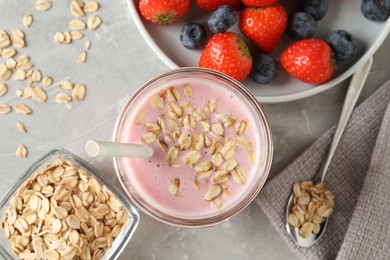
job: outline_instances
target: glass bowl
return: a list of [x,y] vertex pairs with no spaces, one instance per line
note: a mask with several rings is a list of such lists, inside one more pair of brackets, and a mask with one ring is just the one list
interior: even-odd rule
[[[86,162],[77,156],[62,148],[58,148],[51,151],[35,162],[15,183],[0,201],[0,215],[2,219],[6,211],[10,206],[12,198],[17,194],[19,189],[47,165],[54,163],[59,156],[66,161],[70,162],[75,167],[83,169],[91,176],[98,180],[102,186],[112,193],[121,204],[123,210],[127,211],[127,218],[126,223],[118,235],[114,240],[111,248],[107,250],[107,251],[103,258],[107,260],[117,259],[118,257],[130,240],[136,229],[139,223],[140,219],[138,212],[132,205],[130,201],[126,195],[112,184],[107,178]],[[10,241],[5,236],[4,229],[0,229],[0,255],[5,259],[20,259],[13,253]]]
[[[131,165],[137,165],[142,162],[132,158],[114,158],[114,163],[117,175],[124,189],[135,204],[147,214],[162,222],[175,226],[188,228],[207,227],[222,223],[242,210],[254,199],[264,184],[269,172],[272,160],[273,148],[271,134],[266,118],[255,97],[239,82],[223,74],[209,69],[188,67],[172,70],[157,76],[142,85],[129,99],[122,110],[117,120],[113,136],[113,142],[138,142],[131,139],[134,134],[128,134],[135,129],[136,115],[141,108],[145,108],[146,100],[152,101],[153,95],[159,93],[164,97],[166,89],[177,84],[185,85],[187,81],[192,82],[193,90],[201,93],[202,99],[192,99],[197,105],[213,96],[217,96],[219,107],[225,109],[229,106],[225,113],[235,114],[236,106],[234,102],[238,102],[237,107],[242,109],[241,115],[247,116],[251,120],[256,143],[256,148],[257,161],[251,169],[251,176],[241,194],[230,201],[226,200],[226,207],[222,207],[214,212],[205,214],[188,210],[189,214],[182,214],[172,207],[166,210],[160,201],[164,200],[162,196],[169,197],[168,190],[164,193],[152,194],[151,190],[154,186],[147,184],[146,188],[139,188],[143,180],[137,180],[136,172]],[[161,150],[155,150],[155,155],[148,159],[155,174],[162,172],[160,166],[165,167],[162,162],[164,155],[158,154]],[[181,167],[174,173],[175,169],[167,168],[167,176],[172,173],[179,175]],[[191,186],[184,180],[184,188],[188,192]],[[154,112],[147,110],[144,117],[151,116]],[[176,103],[183,106],[185,99],[179,99]],[[147,174],[153,171],[146,167],[142,173]],[[169,187],[168,180],[162,180],[164,187]],[[220,97],[222,92],[227,93],[222,100]],[[194,194],[194,190],[185,194]],[[152,179],[154,175],[147,175]],[[157,186],[161,182],[155,182]],[[187,195],[188,199],[193,195]],[[203,88],[199,88],[202,83]]]

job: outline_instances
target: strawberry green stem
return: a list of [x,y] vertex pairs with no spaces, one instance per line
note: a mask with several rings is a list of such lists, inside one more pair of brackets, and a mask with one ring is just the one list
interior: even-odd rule
[[152,18],[154,22],[159,24],[162,25],[169,25],[175,22],[176,20],[176,14],[172,12],[166,12],[168,13],[155,14]]

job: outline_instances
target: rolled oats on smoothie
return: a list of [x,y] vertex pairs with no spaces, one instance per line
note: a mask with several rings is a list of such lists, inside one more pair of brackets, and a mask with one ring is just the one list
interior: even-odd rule
[[178,80],[169,86],[160,86],[143,98],[128,117],[122,141],[130,143],[145,143],[154,149],[153,157],[147,159],[133,158],[124,159],[127,174],[138,194],[156,209],[180,216],[188,215],[195,216],[202,216],[226,209],[240,200],[248,189],[248,185],[257,173],[257,158],[259,154],[260,139],[254,117],[240,98],[235,93],[220,86],[216,83],[204,82],[197,80]]

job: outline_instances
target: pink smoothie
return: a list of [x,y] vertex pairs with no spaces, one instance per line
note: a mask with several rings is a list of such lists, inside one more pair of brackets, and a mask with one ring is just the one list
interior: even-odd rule
[[[239,137],[250,141],[252,147],[246,149],[236,146],[234,158],[245,171],[247,179],[245,184],[240,184],[231,177],[226,183],[229,196],[218,196],[221,203],[220,208],[204,199],[205,192],[214,184],[212,175],[208,178],[197,178],[197,173],[192,166],[186,166],[182,158],[192,150],[190,149],[183,151],[179,149],[178,155],[172,166],[167,163],[167,150],[163,150],[156,141],[149,144],[154,150],[154,155],[147,159],[124,159],[125,171],[135,191],[149,204],[158,210],[177,217],[186,217],[191,216],[195,218],[211,216],[217,212],[225,211],[238,202],[252,188],[252,181],[259,172],[258,162],[261,151],[261,132],[256,126],[253,116],[246,106],[236,94],[222,86],[199,79],[192,81],[179,79],[167,85],[163,85],[151,93],[149,93],[132,109],[125,122],[123,134],[120,138],[122,142],[135,143],[145,143],[142,138],[149,131],[144,124],[139,124],[140,115],[144,115],[144,122],[157,124],[158,118],[164,112],[167,116],[165,122],[167,129],[170,125],[167,111],[168,98],[164,97],[164,109],[154,108],[150,103],[152,96],[161,95],[171,86],[175,87],[180,94],[180,99],[174,103],[183,108],[182,116],[175,120],[179,121],[187,114],[194,115],[194,110],[198,108],[203,111],[207,118],[203,120],[211,124],[223,121],[216,115],[225,114],[232,116],[235,120],[234,124],[224,128],[223,138],[219,138],[204,132],[197,118],[195,129],[180,128],[180,132],[185,132],[192,136],[198,133],[202,133],[208,136],[211,141],[217,139],[222,143],[228,138],[235,140]],[[175,145],[179,146],[178,141],[160,131],[157,138],[164,140],[169,148]],[[201,157],[199,162],[213,161],[209,149],[203,146],[200,150]],[[180,180],[179,192],[174,196],[169,191],[171,182],[176,179]],[[205,113],[205,104],[211,100],[215,101],[216,106],[214,114]],[[247,124],[245,132],[238,136],[236,132],[236,124],[242,120]],[[193,93],[191,97],[185,96],[183,88],[187,84]],[[256,163],[250,160],[250,152],[255,153]],[[191,109],[183,109],[188,101],[191,105]],[[218,167],[213,166],[214,171],[218,168],[223,168],[225,162]],[[194,185],[194,181],[198,181],[198,189]]]

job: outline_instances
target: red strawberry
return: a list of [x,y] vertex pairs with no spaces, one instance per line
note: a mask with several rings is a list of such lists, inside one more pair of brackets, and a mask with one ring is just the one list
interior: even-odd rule
[[261,8],[246,8],[241,12],[240,19],[240,29],[244,35],[250,39],[263,53],[270,53],[275,49],[278,42],[280,38],[283,34],[286,28],[287,24],[288,15],[285,9],[281,4],[278,3],[273,5]]
[[275,3],[279,1],[277,0],[240,0],[242,1],[244,5],[251,7],[264,7]]
[[305,39],[296,42],[287,48],[280,57],[280,64],[289,74],[303,82],[313,84],[320,84],[325,82],[330,79],[334,72],[336,67],[331,48],[327,43],[319,39]]
[[141,13],[144,18],[153,23],[164,25],[169,25],[174,23],[181,17],[186,14],[189,9],[190,5],[190,0],[163,0],[165,1],[157,0],[139,0],[139,8]]
[[199,63],[199,67],[209,68],[226,74],[238,80],[244,80],[249,74],[252,67],[252,59],[248,47],[238,34],[229,32],[214,35],[207,44],[201,56]]
[[241,1],[239,0],[194,0],[194,2],[197,6],[206,11],[213,11],[217,9],[219,7],[223,5],[228,5],[234,8],[234,9],[238,9],[241,3]]

